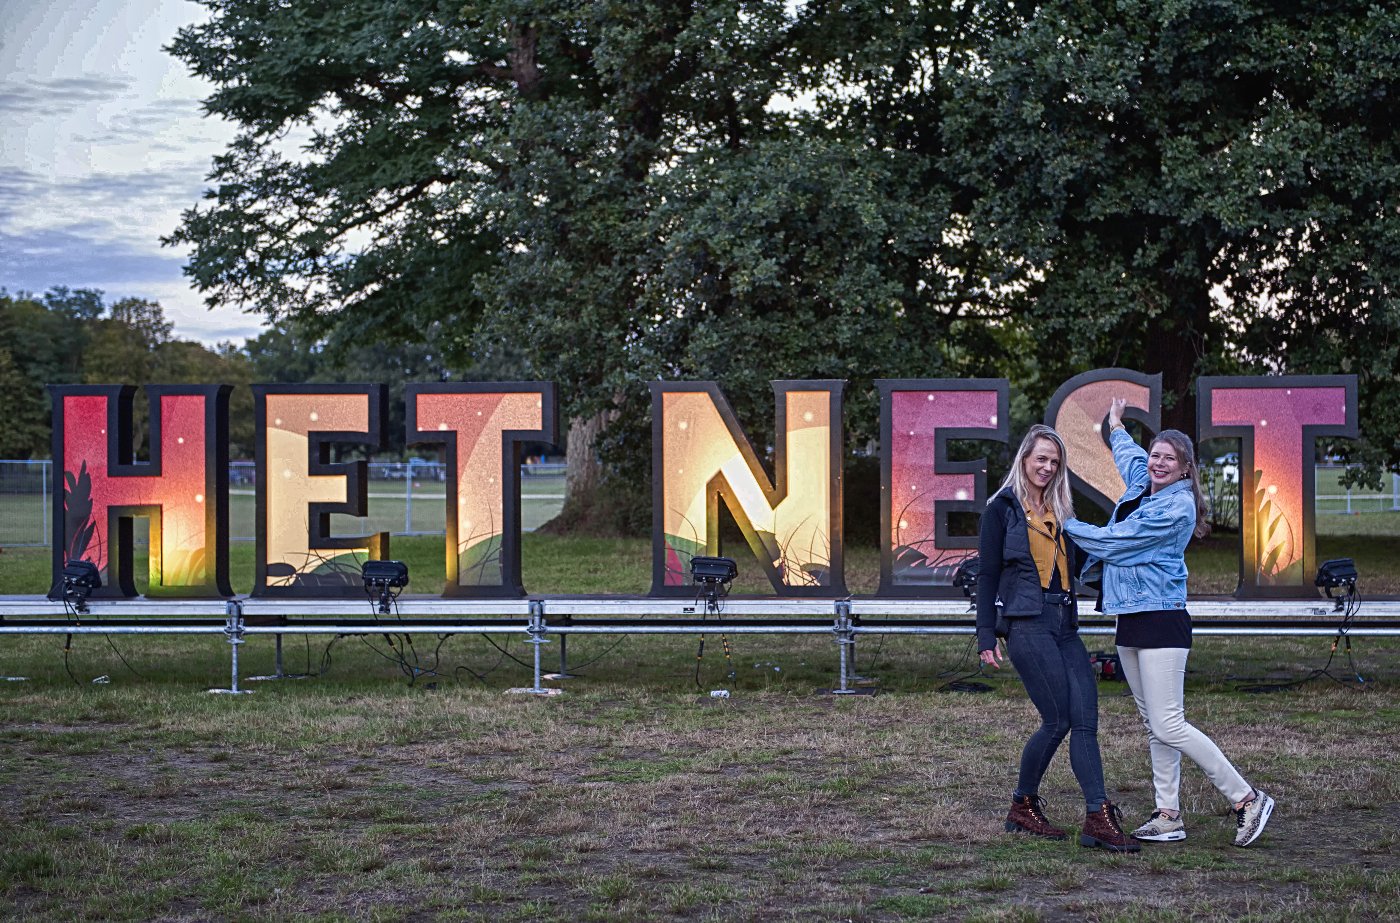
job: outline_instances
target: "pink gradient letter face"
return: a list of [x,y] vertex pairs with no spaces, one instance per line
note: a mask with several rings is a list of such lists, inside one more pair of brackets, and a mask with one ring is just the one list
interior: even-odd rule
[[1235,435],[1240,438],[1241,533],[1241,576],[1237,596],[1297,596],[1302,589],[1311,587],[1317,564],[1315,549],[1315,438],[1320,435],[1357,436],[1356,376],[1282,376],[1269,378],[1205,377],[1198,381],[1201,439]]
[[506,383],[424,384],[407,386],[409,443],[439,443],[446,449],[448,468],[446,523],[446,596],[519,596],[525,594],[520,571],[520,477],[521,445],[525,440],[554,443],[557,428],[556,389],[552,383],[514,382]]
[[1106,510],[1112,510],[1126,488],[1114,462],[1104,421],[1113,398],[1124,398],[1129,404],[1124,416],[1144,423],[1154,433],[1160,429],[1160,401],[1161,375],[1148,375],[1125,369],[1097,369],[1072,377],[1058,389],[1047,407],[1045,422],[1059,433],[1066,445],[1067,463],[1072,485]]
[[958,564],[974,552],[976,536],[949,536],[948,513],[958,511],[978,512],[986,502],[986,459],[962,462],[947,460],[949,439],[983,439],[1006,442],[1009,383],[999,379],[915,379],[877,381],[881,397],[882,497],[881,595],[942,596],[961,593],[951,587],[951,577]]
[[132,550],[134,518],[144,517],[149,525],[148,597],[232,596],[227,569],[227,470],[227,405],[230,386],[151,386],[146,388],[150,401],[150,462],[133,462],[132,400],[135,390],[130,386],[52,386],[54,412],[53,452],[63,489],[56,492],[53,530],[53,576],[57,583],[67,561],[88,560],[98,568],[103,585],[93,596],[135,596]]
[[689,570],[691,556],[719,553],[719,502],[724,502],[736,519],[760,566],[780,596],[844,596],[841,518],[841,397],[844,381],[773,382],[777,401],[775,443],[776,485],[769,480],[727,401],[713,382],[652,383],[653,433],[653,595],[693,595]]

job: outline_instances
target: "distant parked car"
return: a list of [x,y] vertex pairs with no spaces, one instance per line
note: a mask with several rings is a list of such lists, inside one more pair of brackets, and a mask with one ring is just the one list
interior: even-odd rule
[[1235,452],[1228,452],[1214,459],[1214,465],[1220,468],[1221,477],[1222,481],[1230,483],[1239,483],[1239,454]]

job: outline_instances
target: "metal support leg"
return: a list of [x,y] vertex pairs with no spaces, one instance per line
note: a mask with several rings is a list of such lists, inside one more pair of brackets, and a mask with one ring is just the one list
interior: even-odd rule
[[526,630],[530,636],[526,643],[534,646],[533,673],[534,686],[514,688],[507,691],[514,693],[522,693],[545,696],[561,694],[562,690],[542,687],[541,646],[550,642],[544,636],[547,630],[543,601],[531,599],[529,622]]
[[303,679],[308,678],[308,674],[289,674],[284,671],[283,648],[283,634],[275,634],[275,674],[254,676],[245,678],[245,682],[262,681],[270,681],[288,679]]
[[852,687],[853,673],[851,666],[855,644],[854,624],[850,614],[850,600],[837,600],[835,604],[835,617],[833,625],[833,631],[839,651],[839,676],[840,684],[838,688],[824,691],[834,695],[872,695],[876,690],[872,687]]
[[558,672],[554,673],[544,674],[543,678],[553,681],[575,678],[575,675],[568,672],[567,665],[567,634],[561,633],[558,640],[560,659]]
[[241,603],[237,600],[229,600],[226,605],[227,620],[225,630],[226,638],[231,647],[231,688],[216,688],[207,690],[211,693],[222,694],[251,694],[253,690],[239,690],[238,648],[244,641],[243,621]]

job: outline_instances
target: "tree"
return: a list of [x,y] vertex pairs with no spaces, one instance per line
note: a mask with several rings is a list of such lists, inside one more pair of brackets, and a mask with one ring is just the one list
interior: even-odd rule
[[49,433],[48,412],[43,393],[25,374],[8,346],[0,346],[0,393],[3,397],[3,424],[0,428],[0,459],[23,459],[45,454]]
[[44,457],[50,452],[50,411],[45,385],[75,383],[82,380],[82,365],[89,322],[93,316],[93,304],[101,312],[101,292],[55,288],[41,299],[22,294],[13,296],[0,292],[0,342],[9,355],[8,383],[0,391],[0,408],[9,431],[6,437],[7,457]]
[[[857,399],[870,403],[869,375],[935,373],[968,291],[987,299],[973,264],[946,230],[950,185],[935,165],[942,148],[938,119],[947,91],[940,69],[966,57],[967,16],[948,6],[814,3],[797,12],[780,2],[475,3],[419,5],[393,0],[360,0],[323,12],[250,0],[216,0],[210,22],[182,31],[172,50],[217,87],[206,108],[243,126],[237,143],[216,163],[209,207],[191,211],[173,240],[195,246],[189,270],[214,305],[235,301],[301,320],[332,349],[370,333],[412,338],[439,322],[438,354],[454,369],[521,350],[530,374],[560,380],[569,419],[571,476],[598,474],[590,463],[606,421],[619,427],[602,448],[628,446],[647,415],[644,381],[657,375],[719,377],[744,411],[753,408],[760,445],[771,424],[767,378],[858,373]],[[645,479],[645,467],[613,452],[629,483]],[[294,157],[278,139],[293,129],[311,137]],[[959,335],[984,342],[981,325],[972,323]],[[570,507],[590,500],[575,480]],[[870,436],[873,413],[852,431]],[[789,241],[773,252],[772,233]]]
[[1400,89],[1400,10],[1361,1],[1295,6],[1239,0],[1069,3],[1016,4],[1013,27],[986,37],[984,61],[959,75],[958,106],[949,119],[960,171],[977,196],[969,221],[979,239],[1003,254],[1006,301],[1035,331],[1045,393],[1068,373],[1097,365],[1126,365],[1164,374],[1165,424],[1193,431],[1192,383],[1197,375],[1233,371],[1356,372],[1361,378],[1363,432],[1358,457],[1400,465],[1400,402],[1396,398],[1400,321],[1395,292],[1400,281],[1400,127],[1389,111]]

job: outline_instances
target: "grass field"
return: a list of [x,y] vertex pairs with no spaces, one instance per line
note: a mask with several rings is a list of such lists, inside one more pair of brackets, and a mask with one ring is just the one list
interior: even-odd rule
[[[1189,840],[1119,857],[1000,832],[1020,748],[1037,719],[1010,669],[978,678],[992,688],[982,695],[938,691],[976,665],[968,639],[893,637],[860,643],[860,671],[878,683],[881,695],[839,698],[818,694],[835,683],[836,647],[827,637],[732,637],[734,677],[713,634],[697,667],[695,637],[575,637],[563,696],[540,698],[506,693],[531,681],[522,639],[416,636],[412,652],[429,671],[410,682],[381,636],[287,639],[286,667],[311,679],[253,684],[254,696],[209,696],[202,689],[227,682],[227,645],[217,638],[79,636],[65,662],[58,636],[0,638],[0,674],[30,677],[0,687],[0,917],[22,920],[1019,920],[1370,920],[1400,917],[1396,814],[1400,807],[1400,639],[1359,639],[1352,645],[1363,685],[1340,655],[1327,676],[1266,696],[1240,691],[1245,683],[1298,681],[1327,662],[1330,639],[1198,639],[1188,678],[1189,714],[1280,807],[1257,848],[1235,850],[1224,801],[1189,762],[1182,786]],[[534,592],[645,592],[651,567],[648,542],[524,536],[526,585]],[[1121,684],[1101,683],[1101,741],[1110,795],[1138,823],[1152,807],[1145,738]],[[1322,554],[1353,553],[1368,586],[1400,587],[1400,538],[1320,538]],[[49,567],[45,549],[6,549],[0,556],[0,592],[42,592]],[[1228,590],[1235,565],[1228,540],[1215,539],[1192,550],[1193,590]],[[1042,788],[1052,820],[1077,828],[1079,796],[1062,747]],[[441,540],[395,538],[394,554],[410,561],[416,589],[441,577]],[[243,675],[272,673],[272,641],[262,636],[242,646]],[[852,587],[870,590],[879,564],[872,549],[851,552]],[[234,545],[234,583],[246,590],[252,546]],[[738,589],[761,591],[748,568]]]
[[[197,691],[225,667],[219,643],[164,639],[124,650],[137,678],[100,641],[84,639],[70,660],[79,684],[64,676],[54,639],[6,640],[5,670],[32,669],[31,682],[3,684],[0,730],[0,913],[9,919],[632,920],[1374,920],[1400,915],[1395,813],[1400,806],[1400,700],[1395,642],[1366,642],[1360,651],[1365,688],[1324,681],[1264,698],[1234,691],[1240,676],[1296,677],[1325,660],[1326,642],[1202,640],[1192,660],[1191,714],[1280,808],[1257,848],[1235,850],[1224,803],[1192,765],[1184,772],[1183,805],[1191,838],[1121,857],[1000,832],[1019,748],[1036,719],[1014,675],[991,676],[988,695],[938,693],[937,686],[970,665],[965,641],[891,638],[864,655],[865,670],[883,684],[881,696],[838,699],[814,693],[831,682],[835,647],[824,639],[736,641],[736,679],[707,658],[696,688],[692,642],[587,639],[574,648],[583,676],[562,683],[568,694],[548,699],[502,694],[528,674],[479,638],[453,638],[443,646],[439,677],[412,685],[362,640],[340,640],[327,661],[318,642],[306,658],[319,678],[261,684],[253,697],[206,696]],[[1121,685],[1101,685],[1101,739],[1110,794],[1136,822],[1152,807],[1145,740]],[[1078,793],[1062,752],[1042,787],[1053,820],[1075,828]],[[267,643],[246,650],[248,671],[271,669]],[[727,701],[704,694],[718,685],[733,690]]]

